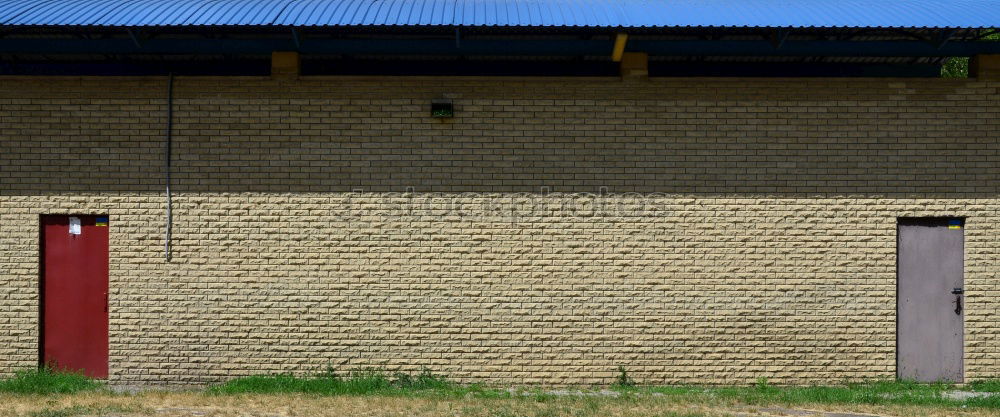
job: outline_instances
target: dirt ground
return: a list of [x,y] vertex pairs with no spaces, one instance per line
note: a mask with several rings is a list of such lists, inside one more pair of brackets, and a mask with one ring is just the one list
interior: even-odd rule
[[963,409],[922,406],[877,406],[855,405],[782,407],[778,406],[751,406],[735,404],[703,404],[653,397],[606,398],[602,397],[512,398],[437,398],[431,397],[349,396],[323,397],[297,394],[279,395],[248,395],[216,396],[193,392],[148,392],[137,394],[86,393],[82,394],[45,396],[0,395],[0,416],[55,417],[84,416],[130,417],[137,416],[190,417],[243,416],[277,417],[306,416],[495,417],[597,417],[610,416],[633,417],[714,417],[719,416],[752,417],[756,416],[849,417],[872,416],[927,417],[963,416],[976,417],[997,417],[997,410],[979,409]]

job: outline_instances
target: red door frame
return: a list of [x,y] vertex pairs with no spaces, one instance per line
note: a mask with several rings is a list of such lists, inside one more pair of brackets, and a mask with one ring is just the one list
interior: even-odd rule
[[[108,301],[109,281],[109,235],[108,215],[78,214],[39,215],[39,364],[43,366],[51,364],[95,378],[108,378],[109,323]],[[54,289],[48,287],[47,254],[49,243],[61,247],[65,257],[64,261],[72,261],[73,265],[58,265],[65,270],[60,276],[69,276],[70,280],[51,279],[62,288]],[[71,217],[80,218],[83,235],[61,243],[49,242],[47,227],[52,227],[52,239],[58,239],[70,236],[68,223]],[[47,323],[46,310],[69,319],[71,326],[60,323]],[[65,330],[61,336],[46,335],[61,327]],[[59,357],[63,357],[66,362],[59,364]],[[98,220],[104,220],[103,226],[98,226]],[[66,233],[62,237],[53,233]],[[61,297],[52,301],[51,297]]]

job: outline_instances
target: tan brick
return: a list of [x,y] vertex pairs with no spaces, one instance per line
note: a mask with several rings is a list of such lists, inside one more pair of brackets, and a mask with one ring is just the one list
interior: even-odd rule
[[[0,77],[0,372],[37,364],[38,215],[52,213],[106,213],[111,215],[111,381],[121,383],[203,383],[253,373],[317,371],[326,366],[417,371],[424,367],[463,381],[563,384],[610,383],[621,365],[642,383],[751,383],[761,376],[782,384],[889,378],[895,373],[895,226],[897,216],[966,216],[966,367],[970,379],[1000,376],[1000,288],[997,265],[1000,260],[1000,135],[997,131],[999,83],[979,80],[909,79],[655,79],[627,84],[616,78],[427,78],[305,77],[273,81],[267,77],[178,77],[175,81],[173,262],[163,261],[164,203],[162,167],[166,80],[156,77],[112,78]],[[448,122],[428,117],[427,105],[446,93],[456,103],[456,115]]]

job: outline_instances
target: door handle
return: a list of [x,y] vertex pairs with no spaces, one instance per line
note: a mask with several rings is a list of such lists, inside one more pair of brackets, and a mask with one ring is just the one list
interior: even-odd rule
[[954,288],[951,293],[955,295],[956,299],[955,300],[955,310],[956,315],[961,315],[963,310],[962,300],[962,296],[964,293],[964,288]]

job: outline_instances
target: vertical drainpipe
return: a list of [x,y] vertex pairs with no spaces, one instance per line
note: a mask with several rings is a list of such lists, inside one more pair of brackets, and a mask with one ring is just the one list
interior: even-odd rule
[[168,263],[171,259],[172,209],[171,175],[172,155],[172,135],[173,113],[173,84],[174,78],[171,72],[168,76],[167,101],[167,115],[165,141],[165,152],[164,169],[166,189],[166,215],[164,256]]

